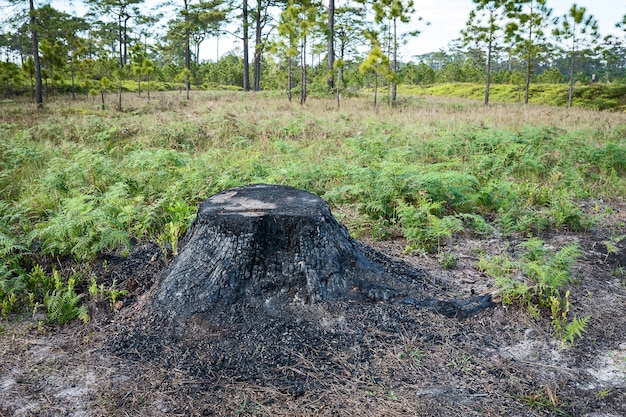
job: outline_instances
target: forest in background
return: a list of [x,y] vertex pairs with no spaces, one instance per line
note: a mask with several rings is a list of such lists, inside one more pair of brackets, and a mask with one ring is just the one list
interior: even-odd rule
[[[52,96],[65,93],[90,95],[101,99],[104,107],[106,94],[118,93],[120,110],[122,91],[146,92],[149,98],[150,90],[199,89],[284,90],[290,100],[296,96],[303,104],[309,95],[352,94],[366,88],[378,95],[380,89],[392,105],[396,103],[398,84],[421,86],[420,93],[429,92],[438,84],[469,83],[483,86],[481,94],[488,104],[492,84],[512,86],[507,94],[527,103],[533,96],[532,85],[559,85],[549,103],[585,104],[590,107],[619,109],[624,106],[623,85],[626,81],[626,15],[615,25],[625,31],[621,37],[598,33],[598,21],[583,8],[574,4],[564,16],[552,16],[549,0],[476,0],[465,27],[448,49],[408,58],[402,55],[402,45],[430,24],[419,17],[419,10],[412,0],[354,0],[335,5],[335,0],[257,0],[180,0],[151,8],[142,0],[84,0],[83,16],[72,15],[49,4],[36,4],[32,1],[1,0],[4,22],[0,34],[0,92],[5,99],[30,96],[40,106]],[[215,61],[198,59],[201,44],[211,37],[234,37],[239,47]],[[435,89],[433,93],[467,96],[462,85],[454,89]]]

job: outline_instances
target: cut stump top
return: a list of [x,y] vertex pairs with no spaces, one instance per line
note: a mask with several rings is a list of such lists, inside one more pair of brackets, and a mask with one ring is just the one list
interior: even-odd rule
[[295,216],[309,216],[318,214],[331,215],[326,202],[318,196],[302,190],[286,186],[259,184],[247,186],[234,188],[219,193],[209,198],[202,203],[198,215],[203,216],[219,214],[225,215],[260,216],[267,214],[280,216],[284,215]]

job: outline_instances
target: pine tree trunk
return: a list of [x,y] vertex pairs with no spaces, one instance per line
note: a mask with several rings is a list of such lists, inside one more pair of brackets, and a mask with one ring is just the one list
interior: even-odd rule
[[123,110],[122,105],[122,87],[123,87],[121,78],[120,77],[118,92],[118,111],[122,112],[121,111]]
[[292,100],[292,91],[291,93],[292,85],[292,58],[288,56],[288,62],[287,83],[287,93],[288,101],[291,102]]
[[570,78],[568,96],[568,108],[572,107],[573,98],[574,76],[574,51],[572,51],[571,54],[569,73]]
[[249,34],[248,5],[247,0],[243,0],[243,8],[242,12],[243,24],[243,91],[250,91],[250,83],[249,60],[249,50],[248,52],[249,44]]
[[397,38],[397,18],[393,17],[393,71],[392,92],[392,107],[396,107],[397,91],[397,79],[398,75],[397,52],[398,47]]
[[73,59],[72,58],[71,65],[71,86],[72,96],[72,100],[75,100],[75,68]]
[[[527,52],[526,67],[525,93],[524,103],[528,105],[529,99],[529,91],[531,74],[532,58],[532,54],[533,42],[532,44],[533,27],[531,23],[529,23]],[[531,9],[531,16],[532,14],[532,7]]]
[[376,73],[375,76],[375,81],[374,98],[374,105],[375,107],[377,106],[377,102],[378,84],[378,73]]
[[35,94],[36,104],[39,109],[43,108],[43,88],[41,72],[41,66],[39,53],[38,46],[38,42],[36,30],[36,12],[34,8],[34,4],[33,0],[29,0],[30,18],[29,26],[30,26],[32,44],[33,48],[33,54],[35,71],[36,87]]
[[330,89],[333,89],[335,85],[334,76],[334,62],[335,58],[334,47],[334,41],[335,33],[334,26],[335,4],[335,0],[329,0],[328,15],[328,48],[327,52],[328,54],[328,65],[327,69],[329,75],[327,80],[327,84]]
[[123,37],[123,65],[126,65],[128,62],[128,21],[130,17],[124,10],[125,20],[124,18]]
[[187,71],[185,76],[186,98],[188,101],[190,98],[190,66],[191,62],[190,41],[191,33],[190,35],[188,11],[189,4],[186,0],[184,4],[185,10],[185,67]]
[[306,54],[306,36],[302,39],[301,62],[301,75],[300,98],[300,103],[301,105],[305,104],[307,96],[307,80],[306,75],[307,77]]
[[487,67],[486,76],[486,80],[485,95],[484,102],[485,106],[489,106],[489,98],[491,79],[492,54],[492,47],[493,39],[490,37],[488,44]]
[[[337,104],[337,108],[339,111],[340,105],[340,94],[339,83],[336,83],[335,88]],[[340,77],[337,78],[340,79]],[[339,76],[339,73],[338,74]]]
[[122,14],[120,13],[118,17],[118,40],[119,46],[118,44],[119,52],[119,63],[121,69],[124,65],[123,54],[123,43]]
[[254,91],[260,91],[261,65],[262,51],[263,47],[262,36],[262,28],[263,24],[262,19],[262,1],[258,0],[257,5],[255,20],[255,42],[253,70],[254,74],[254,82],[253,87]]
[[[344,63],[345,61],[345,46],[344,42],[341,42],[340,49],[340,58]],[[339,71],[339,80],[342,85],[345,85],[344,74],[343,67],[341,67]]]

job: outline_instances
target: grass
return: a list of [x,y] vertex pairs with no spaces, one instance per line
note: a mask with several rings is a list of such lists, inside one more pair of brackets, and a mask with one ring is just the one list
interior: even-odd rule
[[381,239],[401,232],[407,239],[407,249],[436,253],[451,268],[454,258],[442,250],[450,239],[460,234],[478,235],[523,233],[536,235],[547,231],[582,230],[591,227],[595,220],[579,208],[581,200],[623,198],[626,190],[626,120],[622,114],[531,105],[496,104],[487,108],[472,100],[407,97],[398,108],[373,107],[370,98],[345,98],[339,110],[333,100],[312,100],[304,108],[272,93],[193,92],[190,102],[177,92],[155,92],[150,100],[131,93],[124,95],[123,112],[114,111],[114,96],[103,111],[97,99],[70,100],[64,97],[48,104],[42,113],[27,103],[1,103],[0,132],[5,139],[0,145],[0,252],[0,297],[4,313],[26,310],[30,301],[43,303],[46,292],[28,289],[28,276],[37,264],[58,257],[70,257],[87,264],[99,253],[128,254],[133,241],[154,240],[167,251],[176,252],[177,241],[189,225],[201,200],[226,188],[249,183],[280,183],[302,188],[324,197],[336,210],[353,214],[342,219],[354,233]]
[[[626,86],[618,84],[614,85],[595,84],[591,85],[575,85],[572,106],[596,110],[611,110],[622,111],[626,110]],[[443,97],[454,97],[480,100],[484,98],[485,88],[484,84],[470,83],[444,83],[425,86],[401,85],[398,89],[398,94],[429,95]],[[567,84],[545,84],[531,83],[529,91],[529,103],[557,106],[567,106],[569,88]],[[491,84],[490,89],[490,102],[523,102],[524,90],[523,85],[501,84]]]

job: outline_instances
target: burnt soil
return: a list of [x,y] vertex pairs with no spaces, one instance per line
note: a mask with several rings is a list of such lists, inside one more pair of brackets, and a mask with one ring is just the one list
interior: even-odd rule
[[[558,415],[605,417],[626,416],[626,239],[615,237],[626,235],[626,204],[618,200],[592,230],[576,233],[565,231],[539,236],[555,251],[570,243],[578,243],[584,254],[571,270],[576,282],[570,285],[572,307],[570,315],[591,316],[584,338],[565,346],[553,337],[549,316],[534,320],[523,308],[498,304],[465,317],[446,317],[424,308],[399,303],[334,301],[314,304],[294,303],[269,307],[258,303],[240,303],[217,310],[201,321],[168,332],[141,314],[155,280],[168,263],[159,247],[151,243],[138,244],[127,258],[110,255],[98,259],[90,268],[100,281],[110,286],[114,279],[130,294],[114,307],[106,300],[89,300],[91,321],[86,324],[76,321],[61,327],[46,323],[42,314],[15,317],[0,323],[0,416],[131,416],[312,415],[535,416]],[[514,256],[525,236],[472,237],[459,235],[444,247],[459,260],[455,268],[443,269],[434,255],[406,255],[401,238],[380,242],[362,241],[366,246],[382,254],[393,264],[401,261],[424,273],[434,293],[462,298],[495,292],[494,281],[475,268],[481,253],[495,255],[507,251]],[[69,270],[79,268],[68,261],[61,266]]]

